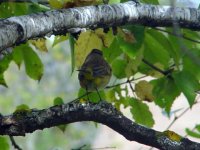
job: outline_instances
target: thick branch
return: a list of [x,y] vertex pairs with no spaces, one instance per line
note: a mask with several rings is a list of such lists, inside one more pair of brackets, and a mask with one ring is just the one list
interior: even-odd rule
[[[24,3],[32,3],[35,1],[31,0],[1,0],[0,3],[3,2],[11,2]],[[40,4],[46,5],[49,4],[48,0],[37,0],[36,2]]]
[[118,111],[110,104],[106,102],[100,102],[99,104],[87,103],[83,103],[73,102],[69,104],[65,104],[58,106],[51,107],[47,109],[39,110],[34,110],[21,113],[16,113],[12,115],[6,116],[1,116],[0,121],[0,135],[4,135],[21,136],[25,135],[25,133],[31,133],[36,130],[40,129],[40,130],[62,124],[67,124],[80,121],[93,121],[101,123],[106,125],[125,137],[127,139],[131,141],[135,141],[151,146],[161,149],[179,150],[196,150],[200,149],[200,144],[191,141],[182,137],[180,141],[175,141],[169,138],[161,132],[156,131],[137,124],[133,122],[124,116]]
[[116,26],[127,24],[135,24],[135,23],[148,26],[172,26],[174,18],[178,24],[179,23],[180,27],[187,28],[195,30],[200,30],[200,10],[192,8],[171,8],[170,6],[148,5],[141,4],[137,5],[132,1],[121,4],[107,5],[91,6],[59,10],[48,11],[46,12],[10,18],[0,20],[0,51],[5,49],[14,45],[33,38],[45,36],[45,35],[49,36],[53,34],[64,34],[73,28],[94,28]]

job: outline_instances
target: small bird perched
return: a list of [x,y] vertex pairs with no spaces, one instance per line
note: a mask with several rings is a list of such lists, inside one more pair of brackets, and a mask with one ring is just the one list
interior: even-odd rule
[[80,69],[78,70],[79,72],[78,77],[80,84],[82,88],[86,89],[87,93],[91,91],[95,91],[96,90],[99,96],[99,97],[101,101],[100,93],[99,95],[98,89],[103,88],[107,85],[111,77],[111,72],[112,72],[111,68],[104,58],[103,57],[103,52],[97,49],[94,49],[89,53]]

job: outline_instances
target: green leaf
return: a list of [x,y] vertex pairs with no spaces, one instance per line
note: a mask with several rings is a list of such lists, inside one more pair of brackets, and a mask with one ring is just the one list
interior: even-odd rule
[[33,13],[41,12],[42,10],[42,12],[50,10],[48,6],[42,5],[36,3],[35,0],[32,1],[34,2],[28,5],[29,6],[28,9],[28,14]]
[[136,122],[146,126],[148,127],[152,127],[154,124],[154,120],[152,114],[149,109],[148,105],[136,99],[132,98],[130,98],[129,103],[130,101],[131,108],[130,110],[132,114],[133,118]]
[[119,79],[125,78],[126,77],[125,70],[127,64],[125,60],[119,59],[115,59],[112,64],[112,71],[115,76]]
[[122,27],[126,30],[130,31],[132,34],[135,40],[134,43],[132,43],[125,41],[122,37],[118,36],[119,42],[120,47],[125,54],[126,54],[131,58],[135,58],[135,56],[138,51],[142,45],[144,40],[144,26],[131,25],[127,25],[129,26]]
[[71,55],[71,69],[72,67],[71,74],[72,74],[75,68],[75,55],[74,51],[75,49],[74,48],[75,40],[73,36],[71,35],[69,35],[69,40]]
[[9,146],[8,139],[6,137],[2,136],[0,136],[0,150],[9,150],[10,149]]
[[[55,36],[54,41],[52,47],[53,47],[58,44],[62,42],[67,40],[69,37],[67,36],[61,35],[63,36]],[[71,45],[70,44],[70,46],[71,46]]]
[[164,49],[169,52],[169,54],[173,59],[177,67],[179,66],[180,57],[178,53],[178,50],[174,48],[172,44],[169,40],[169,38],[167,38],[167,36],[161,32],[154,29],[155,30],[151,29],[148,29],[147,32],[149,34],[156,40],[158,41],[163,48]]
[[109,48],[107,48],[103,47],[103,52],[104,56],[109,63],[112,63],[114,59],[121,55],[122,54],[122,50],[121,49],[117,38],[114,38],[114,39]]
[[186,97],[190,106],[190,107],[194,104],[196,95],[196,90],[197,92],[200,88],[200,85],[198,81],[195,76],[190,73],[191,72],[186,71],[183,71],[179,72],[175,72],[172,74],[174,79],[177,86],[183,93]]
[[30,112],[31,110],[28,105],[24,104],[20,104],[22,105],[17,106],[14,112],[15,113],[26,112]]
[[67,127],[67,125],[63,124],[64,125],[59,125],[57,126],[58,128],[59,129],[64,133]]
[[170,57],[168,52],[161,44],[157,39],[157,37],[155,37],[147,32],[145,35],[145,39],[144,52],[144,58],[153,64],[157,63],[158,62],[162,64],[166,67],[170,66],[169,65],[169,63]]
[[195,126],[195,128],[199,133],[200,131],[200,124],[199,124]]
[[150,4],[158,5],[159,4],[158,0],[142,0],[141,2],[145,3]]
[[25,66],[26,72],[28,76],[35,80],[40,80],[43,74],[43,65],[39,57],[36,52],[31,49],[33,48],[31,48],[27,45],[23,45],[22,49],[23,51],[23,55]]
[[98,103],[100,100],[100,98],[103,100],[105,100],[105,95],[104,91],[102,91],[98,90],[98,91],[100,95],[100,97],[99,96],[97,92],[95,91],[92,92],[88,94],[88,98],[87,95],[83,97],[82,96],[86,94],[86,90],[82,88],[80,88],[78,93],[78,97],[82,97],[82,99],[88,100],[89,97],[89,101],[94,103]]
[[0,74],[4,73],[8,68],[10,63],[12,59],[12,56],[9,54],[5,56],[4,57],[1,61],[0,59]]
[[56,105],[60,105],[64,104],[63,99],[59,97],[56,97],[54,100],[54,107]]
[[198,133],[189,129],[190,128],[186,128],[186,130],[185,130],[187,134],[191,136],[196,138],[200,138],[200,133]]
[[180,91],[176,85],[173,79],[166,77],[165,77],[151,81],[151,85],[152,84],[154,88],[153,89],[153,94],[155,97],[155,98],[154,102],[162,108],[166,109],[165,110],[168,114],[169,115],[172,105],[175,99],[180,95]]
[[120,0],[109,0],[109,4],[113,4],[120,3]]
[[15,63],[16,63],[18,67],[19,69],[23,60],[23,54],[22,47],[20,46],[16,46],[13,51],[12,56]]
[[142,47],[137,53],[134,59],[127,58],[128,62],[127,60],[127,64],[125,70],[126,75],[128,78],[136,74],[137,73],[138,73],[139,66],[141,65],[143,57],[143,51],[144,51]]
[[1,61],[0,59],[0,84],[6,87],[8,87],[4,78],[4,72],[7,70],[12,59],[12,58],[11,54],[9,54],[5,56],[4,57]]
[[200,50],[197,48],[192,48],[194,49],[190,49],[189,55],[191,56],[185,55],[183,58],[183,70],[191,73],[195,76],[196,76],[197,79],[200,80],[200,60],[199,62],[200,58],[199,60],[200,56]]
[[0,84],[6,87],[8,87],[4,78],[3,72],[1,75],[0,73]]

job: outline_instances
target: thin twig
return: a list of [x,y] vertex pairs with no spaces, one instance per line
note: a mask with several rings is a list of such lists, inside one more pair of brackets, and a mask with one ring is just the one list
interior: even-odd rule
[[18,150],[22,150],[23,149],[19,147],[19,146],[15,141],[13,137],[14,136],[9,136],[11,142],[14,148]]
[[171,128],[172,125],[180,118],[191,108],[189,107],[187,108],[179,115],[174,117],[174,118],[171,123],[170,123],[166,129],[167,131],[170,127]]
[[155,70],[166,76],[170,73],[173,69],[166,70],[164,71],[160,69],[146,60],[144,59],[142,59],[143,62]]
[[[107,89],[111,88],[125,84],[129,83],[128,82],[128,80],[127,81],[120,83],[110,86],[106,86],[105,89]],[[129,81],[130,82],[131,82],[142,79],[143,78],[147,77],[147,75],[144,75],[144,76],[136,78],[134,78],[130,80]]]
[[128,82],[131,89],[134,94],[135,91],[132,85],[130,80],[128,78],[127,82]]
[[[170,123],[166,129],[167,130],[169,130],[173,124],[185,114],[190,108],[189,106],[188,108],[187,108],[179,115],[174,117],[174,118],[171,123]],[[194,103],[194,105],[200,103],[200,101],[197,101]],[[155,147],[152,147],[148,150],[151,150]],[[199,95],[198,98],[195,100],[198,100],[200,97]],[[187,135],[183,136],[186,137],[187,137]]]

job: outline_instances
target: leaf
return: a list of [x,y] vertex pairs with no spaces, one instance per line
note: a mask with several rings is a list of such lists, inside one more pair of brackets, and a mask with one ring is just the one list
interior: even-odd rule
[[39,57],[28,45],[24,45],[22,48],[23,52],[23,56],[25,65],[26,72],[28,76],[35,80],[40,80],[43,74],[43,65]]
[[12,55],[8,54],[7,56],[6,54],[2,60],[0,60],[0,74],[2,74],[7,70],[12,59]]
[[142,63],[143,55],[143,48],[141,48],[136,54],[135,58],[129,59],[128,58],[128,62],[126,66],[125,71],[126,75],[128,78],[132,76],[138,72],[138,69],[141,63]]
[[64,125],[58,125],[57,128],[59,129],[64,133],[66,131],[67,125],[63,124]]
[[154,101],[154,97],[152,93],[153,88],[152,84],[151,84],[148,82],[144,80],[140,81],[135,85],[135,92],[138,97],[142,100],[150,102]]
[[28,105],[24,104],[20,104],[22,105],[17,106],[14,112],[15,113],[28,112],[32,111],[31,110]]
[[81,68],[80,67],[83,63],[86,57],[91,51],[91,50],[95,48],[96,49],[101,49],[102,47],[102,42],[100,38],[99,38],[97,34],[96,35],[93,31],[87,30],[89,31],[83,32],[80,34],[78,39],[75,44],[75,63],[77,64],[75,64],[77,68]]
[[200,80],[200,71],[199,66],[200,68],[200,62],[199,60],[200,56],[200,52],[199,48],[192,48],[194,49],[190,49],[190,56],[187,55],[183,56],[183,70],[191,73],[199,80]]
[[116,101],[115,92],[115,90],[113,89],[109,90],[106,92],[106,101],[107,99],[109,103],[110,101],[110,103]]
[[56,105],[60,105],[64,104],[63,99],[59,97],[56,97],[54,100],[54,107]]
[[115,76],[119,79],[125,78],[126,77],[125,70],[127,64],[125,60],[119,59],[115,59],[112,64],[112,71]]
[[69,42],[70,46],[71,58],[71,69],[72,67],[71,74],[72,74],[75,68],[75,56],[74,51],[75,49],[74,48],[75,40],[72,35],[69,35]]
[[1,61],[0,59],[0,84],[6,87],[8,87],[4,78],[4,72],[7,70],[12,59],[12,58],[11,54],[9,54],[5,56],[4,57]]
[[169,52],[169,54],[173,59],[173,60],[177,67],[179,66],[180,57],[179,54],[179,50],[174,48],[172,44],[174,44],[170,42],[168,37],[164,34],[161,32],[154,29],[148,29],[147,32],[149,34],[157,41],[158,41],[163,48],[167,51]]
[[62,0],[49,0],[49,3],[52,8],[61,9],[63,7],[64,3]]
[[149,109],[148,105],[144,103],[141,103],[143,102],[133,98],[130,98],[129,102],[131,106],[131,109],[130,110],[132,114],[133,118],[136,122],[146,126],[149,127],[153,127],[154,123],[154,120],[152,114]]
[[191,108],[195,101],[196,94],[195,92],[199,90],[200,90],[200,85],[198,81],[194,75],[193,76],[190,72],[184,71],[180,71],[182,72],[175,72],[172,74],[174,79],[177,86],[183,93],[186,97]]
[[151,4],[158,5],[159,4],[158,0],[142,0],[143,3]]
[[[82,97],[82,99],[88,100],[89,97],[89,101],[94,103],[98,103],[100,100],[100,98],[103,100],[105,100],[105,95],[104,91],[102,91],[98,90],[100,95],[100,97],[99,96],[97,92],[95,91],[92,92],[88,94],[88,98],[87,95],[84,94],[86,94],[86,90],[82,88],[80,88],[78,93],[78,97]],[[84,97],[81,96],[85,95]]]
[[29,41],[34,47],[40,51],[44,52],[48,52],[48,50],[46,46],[46,39],[44,38],[39,38],[41,39],[33,40],[29,40]]
[[[64,35],[58,36],[59,35],[55,36],[54,41],[52,47],[53,47],[58,44],[64,41],[68,40],[69,36],[66,35],[65,37]],[[70,39],[69,38],[69,40],[70,40]]]
[[193,131],[188,128],[185,129],[185,130],[187,134],[191,136],[196,138],[200,138],[200,133]]
[[20,67],[23,61],[23,54],[22,47],[20,46],[16,46],[13,51],[12,54],[12,56],[14,61],[17,65],[20,70]]
[[28,10],[28,4],[26,3],[15,3],[5,2],[1,4],[0,7],[0,18],[7,18],[13,16],[17,16],[24,15],[29,13]]
[[169,65],[169,63],[170,57],[168,51],[161,45],[156,38],[157,37],[153,37],[151,34],[147,33],[145,35],[144,55],[144,59],[147,60],[153,64],[158,63],[158,62],[162,64],[166,67],[170,66]]
[[1,75],[0,73],[0,84],[4,86],[4,87],[8,87],[4,78],[3,72]]
[[121,49],[117,38],[115,38],[110,46],[111,47],[105,48],[104,46],[103,51],[103,53],[106,59],[109,63],[112,63],[114,59],[121,55],[122,54],[122,50]]
[[109,48],[111,44],[115,38],[115,35],[113,35],[113,32],[112,28],[107,28],[110,30],[107,32],[105,32],[104,29],[100,28],[95,30],[95,34],[97,35],[100,40],[101,38],[101,41],[104,47],[108,48],[108,46]]
[[153,94],[155,97],[155,98],[154,102],[162,108],[164,108],[168,115],[169,115],[172,105],[174,101],[180,94],[181,93],[179,89],[175,83],[176,82],[172,79],[167,77],[165,77],[151,81],[151,85],[152,84],[154,88],[153,89]]
[[[147,74],[151,76],[156,78],[160,78],[164,76],[162,73],[154,69],[149,66],[151,68],[150,72],[149,70]],[[159,70],[164,70],[164,66],[160,63],[156,63],[152,65],[155,66],[155,67],[161,69]]]
[[195,128],[199,133],[200,131],[200,124],[199,124],[195,126]]
[[9,146],[10,148],[8,141],[8,139],[4,136],[0,136],[0,150],[9,150],[10,149]]
[[126,54],[131,58],[135,58],[135,56],[138,51],[142,45],[144,40],[144,28],[143,26],[129,25],[130,26],[126,26],[123,28],[131,32],[135,39],[135,41],[136,42],[132,43],[127,42],[127,35],[125,34],[121,31],[120,33],[121,33],[119,37],[118,35],[119,43],[120,47],[125,54]]
[[120,3],[120,0],[109,0],[109,4],[113,4]]

